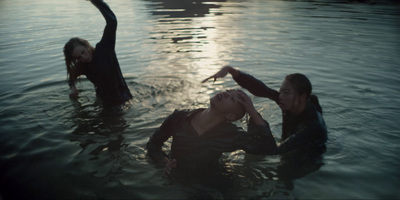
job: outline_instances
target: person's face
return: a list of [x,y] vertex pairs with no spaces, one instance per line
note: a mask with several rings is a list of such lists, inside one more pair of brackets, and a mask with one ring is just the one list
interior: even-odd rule
[[299,104],[296,91],[295,90],[290,82],[285,80],[282,84],[279,93],[280,93],[279,98],[279,104],[280,108],[284,111],[290,111],[294,110],[297,105]]
[[81,45],[79,45],[75,47],[72,53],[72,55],[73,59],[78,60],[80,62],[87,63],[91,63],[92,59],[92,52],[91,52],[85,47]]
[[239,101],[240,99],[239,95],[239,91],[235,90],[226,90],[228,91],[221,92],[217,94],[213,97],[210,100],[211,106],[218,110],[222,113],[227,114],[232,112],[236,109],[241,109],[241,105]]

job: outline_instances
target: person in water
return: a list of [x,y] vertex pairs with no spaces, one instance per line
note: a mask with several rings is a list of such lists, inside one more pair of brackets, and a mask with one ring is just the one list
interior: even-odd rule
[[76,87],[77,78],[82,75],[84,75],[94,84],[97,95],[107,104],[115,105],[116,104],[121,104],[133,98],[121,72],[120,66],[115,51],[117,21],[116,17],[108,5],[102,0],[91,0],[92,4],[97,7],[105,19],[106,25],[101,40],[96,44],[96,48],[92,47],[87,40],[76,37],[70,39],[65,45],[63,49],[67,71],[68,83],[71,90],[70,97],[78,97],[78,91]]
[[[176,110],[169,116],[165,120],[150,138],[147,144],[148,155],[160,163],[164,164],[164,175],[170,175],[172,168],[178,168],[196,172],[205,171],[219,166],[219,160],[223,152],[231,152],[241,149],[248,153],[255,154],[264,154],[275,142],[270,132],[269,126],[256,111],[251,100],[243,91],[237,90],[228,90],[217,94],[210,99],[210,107],[190,110]],[[247,132],[233,124],[233,122],[242,118],[247,111],[250,117]],[[162,145],[172,136],[171,158],[162,150]]]
[[266,154],[282,154],[299,148],[308,149],[315,151],[325,151],[325,143],[327,140],[327,129],[322,114],[322,109],[319,103],[317,96],[311,94],[312,90],[312,86],[310,81],[305,75],[297,73],[288,75],[286,77],[282,84],[279,92],[266,86],[264,83],[250,75],[238,70],[237,70],[230,66],[225,66],[218,72],[203,81],[203,83],[210,79],[215,79],[225,77],[228,73],[232,75],[233,79],[242,87],[246,89],[255,96],[268,98],[276,102],[282,110],[282,129],[281,142],[272,146]]

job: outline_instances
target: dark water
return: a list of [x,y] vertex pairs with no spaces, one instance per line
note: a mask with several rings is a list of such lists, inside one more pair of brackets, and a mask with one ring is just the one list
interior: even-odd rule
[[[104,25],[101,15],[89,2],[78,0],[59,1],[49,0],[0,0],[0,184],[1,198],[20,197],[28,198],[119,199],[183,199],[202,198],[225,199],[258,199],[269,198],[302,199],[316,198],[329,199],[373,199],[400,198],[400,146],[399,106],[400,102],[400,9],[399,4],[387,1],[362,2],[332,1],[263,1],[249,0],[193,2],[182,0],[145,0],[107,1],[119,19],[116,50],[125,78],[135,98],[121,112],[116,113],[103,108],[96,100],[92,84],[84,79],[78,85],[80,96],[77,101],[69,100],[62,46],[70,37],[77,36],[87,39],[93,44],[99,41]],[[162,177],[161,167],[146,157],[145,145],[149,136],[175,108],[195,108],[207,106],[209,97],[221,90],[238,87],[230,77],[213,83],[199,84],[202,80],[227,63],[252,74],[277,90],[286,74],[297,72],[307,74],[314,86],[314,93],[319,96],[329,128],[327,151],[321,158],[308,161],[297,155],[259,157],[246,155],[241,150],[224,155],[225,171],[209,180],[195,179],[188,184],[188,176],[171,179]],[[278,106],[266,99],[252,97],[258,110],[270,124],[275,136],[280,137],[281,118]],[[245,127],[246,120],[237,123]]]

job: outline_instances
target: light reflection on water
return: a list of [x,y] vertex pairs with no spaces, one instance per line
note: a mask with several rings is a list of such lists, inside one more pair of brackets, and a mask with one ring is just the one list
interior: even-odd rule
[[[100,39],[104,24],[100,14],[89,2],[77,0],[65,1],[40,0],[36,1],[21,1],[2,0],[0,4],[0,106],[0,156],[1,192],[5,197],[20,194],[30,198],[54,197],[77,198],[139,198],[143,199],[208,197],[213,198],[335,198],[388,198],[399,197],[397,191],[398,179],[399,125],[394,121],[400,117],[397,111],[399,100],[399,24],[400,13],[398,5],[382,3],[376,4],[316,1],[212,1],[195,3],[177,0],[107,1],[119,19],[116,48],[122,71],[135,98],[118,112],[107,110],[97,101],[91,83],[84,79],[78,84],[80,96],[77,101],[68,99],[68,93],[62,47],[70,37],[77,36],[88,39],[93,45]],[[146,157],[145,145],[150,135],[174,109],[207,107],[209,97],[221,90],[238,87],[229,77],[213,83],[199,84],[203,80],[228,63],[254,75],[273,88],[278,89],[285,74],[296,72],[307,73],[314,86],[314,91],[320,98],[329,131],[328,149],[321,159],[307,160],[297,155],[261,157],[246,155],[242,151],[225,154],[226,168],[224,173],[212,180],[197,180],[199,184],[186,184],[186,177],[162,178],[160,167]],[[270,123],[273,133],[279,138],[281,122],[280,110],[274,103],[264,99],[252,97],[258,110]],[[237,123],[245,127],[246,119]],[[216,187],[205,187],[204,181]]]

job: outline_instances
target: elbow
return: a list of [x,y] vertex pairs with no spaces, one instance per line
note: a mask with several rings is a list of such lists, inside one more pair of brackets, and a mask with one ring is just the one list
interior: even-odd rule
[[267,155],[275,155],[279,154],[279,150],[277,146],[276,145],[275,143],[274,145],[270,145],[266,148],[264,152],[266,156]]
[[117,27],[118,23],[117,18],[114,16],[112,19],[112,25],[115,27]]
[[157,161],[157,156],[155,152],[155,147],[153,143],[149,142],[148,142],[146,146],[147,151],[147,155],[152,158],[152,159]]
[[147,152],[149,155],[152,155],[153,146],[151,142],[149,142],[151,141],[147,142],[146,146]]
[[156,151],[158,148],[157,147],[151,139],[147,142],[146,147],[148,154],[153,155]]
[[109,16],[105,17],[106,21],[106,26],[113,29],[116,29],[118,24],[117,19],[115,15],[107,15]]
[[117,28],[118,23],[116,19],[117,18],[113,18],[113,19],[108,20],[107,25],[109,27],[112,29],[116,30]]
[[154,160],[158,162],[161,162],[165,156],[165,153],[161,150],[161,146],[157,146],[150,138],[150,141],[146,144],[147,152],[148,156],[152,158]]
[[274,155],[279,154],[279,147],[276,143],[274,139],[275,138],[271,138],[267,139],[264,143],[263,150],[265,151],[263,151],[265,155]]

